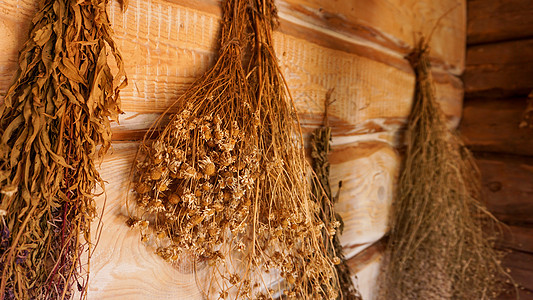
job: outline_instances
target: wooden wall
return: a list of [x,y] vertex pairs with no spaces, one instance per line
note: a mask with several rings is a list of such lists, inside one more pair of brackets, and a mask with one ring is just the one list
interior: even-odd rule
[[[519,128],[522,115],[526,107],[526,97],[533,88],[533,3],[529,0],[468,0],[467,5],[467,39],[468,43],[464,78],[465,90],[465,98],[463,118],[460,128],[470,147],[475,153],[482,173],[483,191],[489,208],[493,214],[506,224],[497,246],[510,253],[502,262],[509,268],[514,279],[520,286],[521,299],[533,299],[533,128]],[[502,295],[501,299],[515,299],[513,294]]]
[[[387,218],[399,165],[397,148],[399,132],[410,110],[414,86],[414,74],[404,56],[412,50],[416,37],[430,32],[439,18],[449,11],[436,28],[431,43],[437,94],[452,126],[457,126],[462,112],[463,85],[459,75],[463,74],[466,32],[466,0],[278,0],[281,26],[275,35],[275,50],[295,101],[306,134],[318,126],[322,118],[322,104],[327,90],[335,88],[333,96],[337,100],[331,110],[330,122],[333,126],[334,148],[331,158],[333,183],[343,179],[343,188],[338,208],[346,223],[346,229],[342,239],[353,270],[359,273],[359,285],[365,299],[372,299],[383,245],[375,244],[387,230]],[[117,41],[124,57],[130,85],[121,93],[124,113],[114,128],[114,148],[104,159],[100,167],[101,175],[107,182],[107,197],[98,197],[99,212],[105,206],[101,221],[96,219],[94,226],[102,225],[98,243],[91,261],[91,275],[89,283],[89,299],[202,299],[191,264],[187,261],[177,268],[171,267],[140,242],[139,234],[126,226],[125,198],[128,191],[127,175],[139,140],[147,128],[214,60],[220,11],[217,0],[131,0],[127,13],[121,13],[118,3],[112,0],[108,10]],[[7,90],[17,66],[18,51],[26,38],[31,18],[37,8],[37,0],[0,0],[0,97]]]

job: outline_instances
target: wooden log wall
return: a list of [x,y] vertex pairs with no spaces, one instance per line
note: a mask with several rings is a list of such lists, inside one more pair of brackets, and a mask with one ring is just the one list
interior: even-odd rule
[[[497,243],[497,247],[509,253],[502,263],[509,269],[514,280],[520,287],[519,291],[520,299],[533,299],[533,128],[518,128],[526,106],[527,96],[533,89],[533,17],[533,2],[529,0],[468,0],[467,5],[467,39],[468,43],[464,78],[465,90],[465,99],[462,123],[459,128],[467,141],[468,146],[474,151],[482,174],[483,194],[492,213],[506,225]],[[514,291],[501,296],[501,299],[516,299]]]
[[[275,48],[306,133],[317,127],[322,119],[323,100],[327,91],[334,87],[333,97],[337,100],[331,108],[330,122],[333,126],[332,182],[344,181],[338,208],[346,224],[342,241],[353,270],[359,274],[359,285],[365,299],[372,299],[383,246],[375,243],[387,232],[387,218],[399,165],[397,149],[399,133],[410,110],[414,87],[414,74],[404,56],[411,51],[417,37],[430,32],[441,17],[445,15],[436,27],[431,43],[437,94],[452,127],[458,125],[462,112],[463,84],[459,76],[463,73],[466,33],[466,0],[369,0],[363,1],[341,0],[278,0],[281,27],[275,34]],[[107,181],[106,195],[96,199],[99,211],[105,206],[101,219],[95,220],[94,228],[100,225],[98,244],[92,257],[88,299],[203,299],[191,264],[187,260],[179,268],[171,267],[154,254],[154,250],[142,244],[138,233],[124,225],[127,218],[125,199],[128,192],[128,174],[139,140],[150,125],[190,84],[212,64],[216,49],[220,12],[218,0],[130,0],[129,10],[123,14],[117,1],[112,1],[108,9],[117,42],[124,57],[130,85],[121,93],[123,114],[113,128],[113,149],[103,160],[100,167],[101,176]],[[17,67],[18,52],[27,37],[30,21],[37,8],[39,0],[0,0],[0,97],[7,90]]]

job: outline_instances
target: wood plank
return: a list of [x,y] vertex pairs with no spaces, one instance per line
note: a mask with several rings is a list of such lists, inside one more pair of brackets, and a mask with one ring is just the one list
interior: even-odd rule
[[348,267],[350,268],[351,272],[357,273],[368,266],[371,263],[375,261],[380,259],[385,252],[386,248],[386,241],[382,238],[375,242],[360,252],[353,256],[347,260]]
[[360,293],[363,299],[366,300],[381,299],[378,297],[379,291],[378,289],[380,280],[380,276],[382,268],[383,254],[376,258],[369,264],[358,272],[357,273],[357,281]]
[[[517,300],[516,290],[513,286],[509,285],[507,288],[507,291],[503,293],[496,298],[498,300]],[[533,291],[528,290],[521,288],[518,289],[518,294],[519,300],[533,300]]]
[[[307,30],[314,29],[314,34],[306,34],[298,36],[305,39],[311,38],[318,33],[337,37],[352,44],[352,47],[370,42],[376,48],[397,52],[403,56],[411,51],[415,43],[415,35],[420,33],[427,34],[434,28],[426,24],[437,25],[430,45],[433,50],[432,60],[455,75],[460,75],[464,69],[464,59],[466,32],[466,0],[429,1],[407,0],[368,0],[364,2],[356,2],[349,0],[324,1],[320,0],[276,0],[281,23],[281,32],[286,32],[293,29],[294,25],[305,27]],[[221,15],[219,1],[213,0],[196,1],[188,0],[164,0],[167,2],[190,8],[218,16]],[[331,42],[331,39],[326,38],[326,43]],[[134,5],[135,1],[129,1]]]
[[533,88],[533,46],[533,39],[522,40],[481,45],[468,47],[466,57],[466,65],[464,77],[465,89],[466,96],[471,98],[481,96],[493,97],[516,96],[525,96],[530,93]]
[[389,144],[378,142],[360,142],[334,147],[330,158],[331,168],[330,181],[332,185],[333,195],[338,191],[337,182],[343,181],[339,201],[336,205],[336,209],[342,217],[345,225],[344,231],[340,238],[342,244],[346,247],[345,254],[347,258],[358,252],[358,248],[349,246],[364,244],[377,241],[385,234],[388,224],[389,210],[393,199],[394,187],[397,177],[400,163],[398,154]]
[[514,98],[512,99],[472,99],[465,101],[463,112],[463,118],[461,123],[459,129],[465,139],[466,144],[474,151],[495,152],[528,155],[533,155],[533,128],[519,128],[523,113],[527,104],[527,100],[523,98]]
[[477,162],[481,172],[482,178],[482,192],[488,208],[497,218],[508,224],[521,226],[526,224],[533,225],[533,158],[529,157],[496,155],[483,153],[476,153]]
[[510,269],[510,274],[514,281],[521,287],[529,291],[533,291],[533,254],[526,253],[517,251],[512,251],[504,257],[502,261],[502,266]]
[[[275,33],[275,46],[279,60],[307,132],[318,125],[322,118],[322,104],[326,91],[335,87],[333,98],[337,99],[330,112],[335,135],[332,159],[332,181],[344,181],[338,208],[345,219],[346,227],[342,240],[349,255],[382,237],[387,227],[388,212],[399,167],[399,156],[391,145],[396,142],[398,129],[403,126],[411,108],[414,80],[413,72],[402,56],[411,49],[415,32],[426,32],[422,24],[432,23],[454,4],[459,7],[443,19],[432,40],[433,61],[437,66],[434,73],[438,97],[449,118],[455,123],[461,117],[463,88],[460,80],[452,75],[462,72],[464,41],[464,0],[429,1],[401,0],[373,0],[363,3],[346,0],[332,2],[311,0],[281,0],[281,30]],[[131,0],[128,13],[122,14],[116,1],[109,6],[110,16],[119,46],[124,56],[130,84],[122,94],[123,109],[128,112],[114,128],[115,133],[123,134],[122,139],[139,139],[146,128],[154,119],[181,95],[185,88],[211,65],[215,54],[219,12],[218,0]],[[124,203],[127,192],[127,177],[137,143],[114,143],[114,152],[107,156],[101,166],[102,177],[107,181],[107,208],[103,216],[103,230],[92,260],[88,299],[114,299],[118,298],[147,299],[203,298],[188,260],[176,268],[169,266],[140,242],[138,234],[125,226],[126,213]],[[15,71],[18,50],[24,41],[30,20],[36,8],[36,0],[0,0],[0,32],[4,38],[0,45],[0,95],[5,92]],[[370,295],[380,262],[375,262],[361,271],[360,282],[364,283],[363,289]],[[100,210],[105,198],[100,196],[96,201]]]
[[525,109],[522,117],[522,121],[520,123],[520,128],[527,128],[525,127],[533,128],[533,90],[529,95],[528,97],[528,101],[526,109]]
[[[392,142],[396,141],[396,137],[403,126],[411,108],[411,103],[407,102],[398,104],[396,100],[391,97],[383,101],[375,100],[365,101],[362,108],[352,104],[350,111],[355,114],[348,118],[348,113],[342,110],[348,107],[337,100],[331,107],[329,118],[330,125],[334,136],[349,139],[356,139],[360,135],[376,134],[386,136],[383,141]],[[446,73],[434,71],[438,100],[449,120],[450,127],[455,129],[458,125],[462,111],[462,82],[455,77]],[[114,141],[133,141],[142,139],[146,132],[161,115],[160,113],[140,113],[126,110],[125,114],[119,116],[119,123],[112,123]],[[296,101],[301,104],[297,107],[301,125],[304,133],[310,133],[323,123],[323,112],[318,99],[322,92],[314,94],[312,106]],[[344,94],[334,91],[333,97],[337,96],[349,103],[356,100],[357,94]],[[310,92],[305,86],[312,88],[307,83],[301,90],[302,95]],[[320,89],[325,90],[326,84]],[[167,124],[163,120],[162,125]]]
[[281,18],[289,20],[298,19],[320,28],[350,37],[367,40],[405,55],[410,52],[415,43],[416,34],[421,33],[427,35],[437,23],[438,19],[442,17],[434,33],[430,45],[434,61],[443,65],[454,74],[460,75],[464,69],[464,57],[466,17],[466,1],[462,0],[431,1],[403,0],[372,0],[362,1],[340,0],[329,1],[317,0],[286,0],[284,1],[277,1]]
[[501,248],[506,248],[533,254],[533,227],[520,226],[512,225],[507,225],[502,228],[501,234],[499,234],[496,244],[496,247]]
[[530,17],[533,13],[533,3],[529,0],[471,0],[467,2],[467,40],[468,44],[474,44],[489,43],[520,39],[533,37],[533,18]]
[[[331,49],[278,31],[275,35],[275,43],[280,63],[301,115],[310,115],[309,122],[321,120],[322,104],[326,91],[335,86],[333,97],[338,100],[332,108],[332,122],[337,122],[335,134],[349,135],[355,132],[367,133],[375,129],[377,123],[385,123],[399,127],[409,113],[414,84],[413,74],[406,61],[388,53],[378,51],[370,47],[355,47],[354,53]],[[121,14],[118,4],[114,3],[109,9],[117,40],[123,52],[130,84],[121,94],[124,111],[151,113],[163,111],[181,95],[186,87],[211,65],[214,55],[218,22],[218,16],[162,0],[147,1],[132,1],[126,14]],[[436,70],[437,91],[447,113],[458,120],[461,112],[462,88],[461,81],[446,72]],[[0,13],[4,19],[1,31],[17,33],[19,37],[23,36],[20,24],[28,21],[34,0],[0,0],[4,8]],[[15,71],[18,47],[13,42],[14,38],[8,43],[0,43],[0,50],[7,55],[0,57],[0,90],[5,92]],[[305,36],[316,36],[308,30]],[[318,40],[328,41],[327,37]]]

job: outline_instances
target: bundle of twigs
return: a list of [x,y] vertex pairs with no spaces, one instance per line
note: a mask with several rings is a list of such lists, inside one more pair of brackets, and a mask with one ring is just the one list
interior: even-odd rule
[[330,144],[332,139],[331,128],[328,121],[328,108],[333,101],[329,101],[333,89],[326,94],[324,124],[312,133],[310,146],[311,150],[312,165],[315,176],[312,177],[312,193],[320,208],[319,218],[326,224],[330,224],[339,230],[329,232],[328,228],[324,228],[322,234],[329,258],[334,262],[339,284],[339,294],[337,299],[354,300],[360,300],[362,299],[351,278],[351,273],[346,261],[340,241],[340,235],[343,229],[343,224],[341,216],[332,209],[332,202],[337,203],[341,185],[339,181],[339,191],[335,197],[333,197],[329,180],[330,171],[329,156],[331,148]]
[[434,88],[431,76],[427,44],[421,41],[409,58],[416,75],[416,84],[413,108],[410,115],[405,135],[407,147],[396,198],[393,207],[389,244],[388,266],[385,272],[385,299],[486,299],[495,297],[500,290],[504,272],[499,264],[499,257],[481,228],[490,225],[494,220],[479,201],[479,175],[473,158],[458,136],[447,128],[446,118],[436,101]]
[[[103,183],[95,167],[94,157],[105,153],[111,145],[109,119],[116,119],[119,112],[118,90],[125,83],[121,57],[112,39],[110,26],[105,8],[108,0],[77,1],[71,0],[42,0],[40,9],[32,21],[30,36],[20,54],[18,71],[13,84],[9,89],[0,108],[0,185],[1,189],[0,224],[2,239],[0,246],[0,268],[2,275],[0,291],[0,299],[62,299],[71,296],[73,286],[85,291],[88,266],[80,264],[80,254],[87,249],[90,257],[90,223],[95,215],[94,189]],[[107,53],[110,49],[120,69],[115,80],[108,65]]]
[[[207,261],[211,270],[206,293],[224,298],[272,298],[281,292],[290,297],[301,299],[314,297],[331,298],[336,295],[332,263],[326,257],[320,239],[320,226],[314,216],[319,207],[311,207],[302,142],[295,122],[295,113],[271,46],[271,30],[274,20],[274,7],[272,1],[230,0],[224,2],[219,56],[214,66],[191,86],[178,101],[178,112],[171,116],[169,124],[155,140],[149,141],[155,131],[150,131],[141,145],[134,173],[137,214],[130,219],[130,225],[141,228],[142,240],[154,242],[160,256],[170,262],[178,262],[186,255],[193,255],[196,262]],[[282,283],[272,284],[270,279],[280,275],[285,279]],[[249,62],[247,69],[242,66],[245,56]],[[249,34],[255,43],[250,44]]]

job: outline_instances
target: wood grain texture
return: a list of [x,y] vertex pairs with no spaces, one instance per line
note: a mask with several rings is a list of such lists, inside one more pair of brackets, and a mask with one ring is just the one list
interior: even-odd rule
[[333,194],[337,192],[337,182],[343,181],[339,201],[336,206],[336,210],[340,213],[345,225],[344,231],[340,238],[342,244],[346,247],[345,254],[349,258],[360,250],[349,246],[364,244],[379,240],[387,230],[390,205],[393,199],[394,187],[399,168],[399,157],[395,150],[386,143],[376,142],[359,142],[335,147],[330,157],[331,169],[330,178]]
[[519,96],[525,96],[529,94],[533,88],[533,50],[533,39],[522,40],[489,44],[468,47],[466,57],[466,66],[464,76],[465,92],[467,97],[477,97],[481,96],[492,97]]
[[[328,75],[316,72],[312,77],[308,74],[305,78],[292,81],[291,90],[296,102],[302,128],[305,133],[311,132],[323,123],[322,103],[328,86],[334,86],[336,81],[340,83],[336,86],[344,87],[344,92],[336,87],[331,97],[337,101],[330,106],[330,123],[333,135],[337,137],[345,137],[349,139],[359,135],[378,134],[388,135],[387,141],[393,141],[398,132],[404,125],[411,108],[411,104],[412,90],[410,85],[404,88],[411,90],[402,97],[394,97],[394,93],[387,94],[387,87],[378,84],[379,76],[367,81],[362,79],[363,74],[356,74],[353,81],[345,86],[341,83],[346,81],[341,72],[319,86],[315,82]],[[433,72],[438,100],[449,120],[450,127],[456,128],[461,118],[463,89],[462,83],[458,78],[443,72]],[[154,122],[162,115],[158,112],[139,112],[126,110],[125,114],[119,116],[119,124],[113,123],[113,141],[131,141],[141,139]],[[313,73],[313,68],[304,67],[300,73],[304,74],[308,71]],[[287,74],[294,75],[292,68],[288,67],[284,69]],[[353,90],[355,83],[361,87]],[[299,73],[296,78],[301,78]]]
[[486,99],[478,98],[465,101],[463,112],[463,118],[461,123],[459,129],[465,139],[465,143],[474,151],[495,152],[528,155],[533,155],[533,128],[519,128],[523,113],[527,105],[527,101],[525,98],[503,99]]
[[[464,58],[466,33],[466,0],[429,1],[405,0],[369,0],[362,2],[347,0],[322,1],[318,0],[277,0],[276,4],[278,8],[281,24],[280,32],[290,32],[298,37],[307,39],[316,34],[322,34],[326,39],[318,42],[329,43],[339,43],[345,41],[356,48],[359,44],[364,44],[387,51],[397,52],[402,56],[410,52],[418,35],[422,34],[427,35],[436,26],[430,46],[434,51],[431,59],[441,67],[456,75],[460,75],[464,69]],[[165,0],[167,2],[190,8],[218,16],[221,14],[218,1],[214,0],[195,1],[191,0]],[[304,30],[291,30],[295,27],[304,27]]]
[[529,291],[533,291],[533,254],[517,251],[512,251],[505,256],[502,262],[503,266],[510,269],[510,274],[515,282],[521,287]]
[[[283,70],[300,114],[308,117],[310,124],[321,118],[322,103],[327,89],[336,88],[332,96],[338,100],[332,108],[332,120],[337,122],[335,134],[349,135],[355,132],[372,130],[374,122],[381,119],[399,124],[409,114],[414,84],[413,74],[408,64],[398,53],[393,55],[373,49],[369,46],[359,47],[352,53],[329,48],[301,39],[314,36],[313,31],[305,30],[297,37],[279,32],[275,34],[275,47]],[[218,27],[217,15],[178,5],[175,1],[153,0],[149,1],[132,1],[126,14],[121,13],[117,3],[110,6],[109,10],[117,41],[124,56],[130,84],[121,94],[123,111],[145,113],[162,112],[181,95],[191,82],[206,70],[212,63],[215,52]],[[461,81],[446,72],[436,71],[438,95],[447,114],[458,119],[461,113],[462,87]],[[21,38],[26,30],[21,24],[27,24],[36,0],[0,0],[4,10],[0,12],[6,15],[4,31],[11,32]],[[11,43],[0,43],[0,51],[8,55],[0,57],[0,91],[6,91],[15,70],[19,45]],[[378,58],[375,53],[380,53],[386,58]]]
[[357,273],[357,275],[359,286],[359,290],[364,300],[369,300],[378,299],[378,289],[380,281],[379,278],[382,267],[384,255],[380,255],[374,258],[373,261]]
[[385,252],[387,244],[385,238],[381,238],[381,239],[373,243],[363,250],[358,253],[354,255],[349,259],[347,261],[348,266],[352,272],[359,272],[373,262],[377,260],[382,259],[381,258]]
[[529,0],[471,0],[467,2],[467,40],[468,44],[475,44],[488,43],[529,38],[533,37],[533,18],[530,17],[533,13],[533,2]]
[[508,156],[476,153],[476,156],[478,165],[481,171],[482,177],[482,192],[488,208],[498,219],[509,224],[515,224],[519,226],[526,224],[533,225],[533,158],[529,157],[515,156]]
[[498,237],[496,247],[501,248],[505,248],[525,252],[533,254],[533,227],[527,226],[508,225],[503,227],[501,233]]
[[378,45],[398,52],[404,55],[410,52],[414,45],[418,34],[428,35],[435,25],[436,27],[430,46],[433,51],[433,60],[442,64],[454,74],[460,75],[464,68],[464,60],[466,9],[466,1],[461,0],[433,1],[425,1],[409,0],[405,1],[391,0],[373,0],[361,1],[339,0],[328,1],[316,0],[286,0],[277,2],[280,9],[281,18],[291,20],[296,18],[323,29],[356,39],[362,39],[370,41]]
[[[508,291],[500,295],[495,299],[497,300],[517,300],[516,292],[513,286],[508,286]],[[522,288],[523,289],[518,289],[518,293],[519,297],[518,299],[523,300],[533,300],[533,291],[526,290]]]

